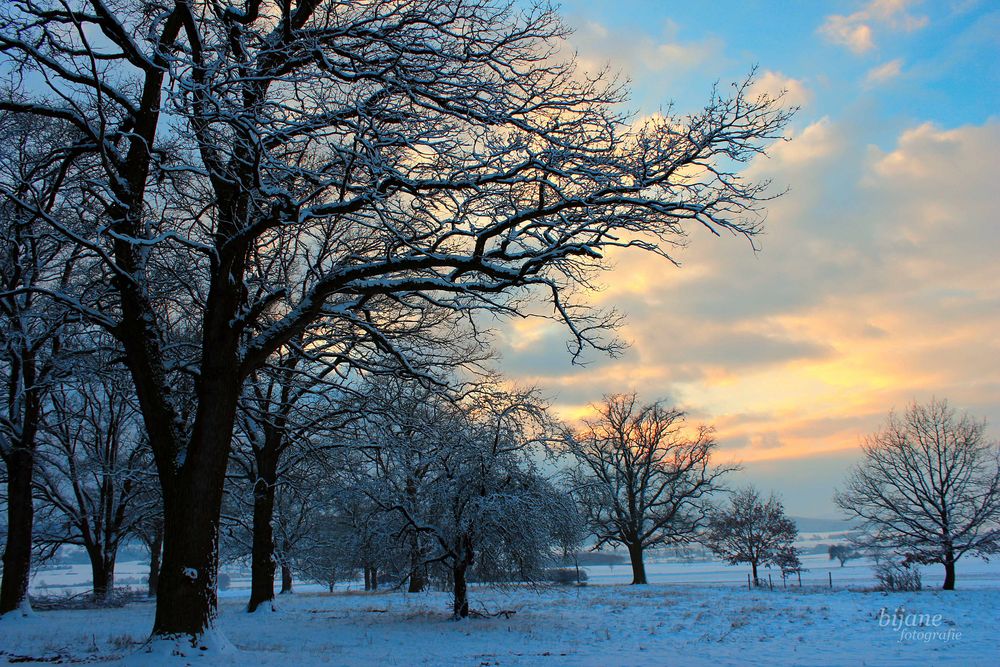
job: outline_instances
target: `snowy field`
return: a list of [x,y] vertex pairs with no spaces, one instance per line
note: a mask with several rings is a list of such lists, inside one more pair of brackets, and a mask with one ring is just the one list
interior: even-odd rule
[[[629,580],[629,565],[587,567],[591,580],[588,586],[498,591],[475,587],[470,590],[473,608],[487,616],[454,623],[449,617],[449,594],[438,592],[410,595],[396,591],[364,593],[348,582],[332,595],[304,585],[292,596],[280,596],[278,613],[244,614],[245,580],[233,575],[233,587],[222,594],[219,628],[236,650],[231,654],[206,656],[192,664],[312,666],[316,665],[642,665],[996,665],[1000,664],[997,622],[1000,617],[1000,567],[969,560],[958,572],[959,591],[886,594],[845,589],[870,584],[870,567],[851,561],[845,569],[834,563],[834,589],[805,582],[827,581],[828,560],[815,556],[808,559],[804,588],[747,591],[744,569],[716,563],[649,563],[651,586],[618,585]],[[118,610],[37,612],[33,618],[0,621],[0,651],[12,662],[28,657],[54,663],[123,661],[135,665],[159,663],[141,650],[153,618],[153,603],[143,601]],[[87,569],[39,571],[32,585],[37,593],[43,580],[48,591],[77,589]],[[119,578],[141,581],[142,563],[122,563]],[[939,585],[932,567],[925,573],[925,586]]]

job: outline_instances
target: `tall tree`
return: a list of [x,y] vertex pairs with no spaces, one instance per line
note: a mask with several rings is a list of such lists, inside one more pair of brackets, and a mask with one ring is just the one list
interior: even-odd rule
[[[609,318],[568,301],[569,287],[586,284],[610,246],[634,246],[665,256],[690,223],[748,236],[754,234],[765,185],[746,181],[733,171],[780,133],[789,115],[771,98],[748,95],[745,83],[729,98],[714,96],[702,111],[686,119],[667,115],[636,124],[617,107],[626,92],[608,77],[581,77],[572,63],[555,61],[553,41],[566,33],[552,9],[484,0],[441,0],[387,5],[380,0],[247,0],[243,5],[174,1],[144,6],[92,0],[20,0],[0,10],[0,45],[12,73],[38,85],[0,99],[0,110],[68,122],[83,136],[73,144],[90,208],[77,212],[87,224],[74,225],[19,198],[66,238],[103,264],[117,296],[94,304],[65,297],[118,337],[126,353],[163,489],[164,549],[153,632],[189,650],[214,622],[216,610],[217,535],[226,469],[243,381],[304,329],[338,328],[407,362],[407,347],[394,339],[394,328],[434,306],[469,316],[474,311],[522,312],[524,297],[544,295],[572,334],[577,354],[586,346],[614,347],[602,334]],[[194,382],[192,411],[186,413],[174,388],[180,374]],[[289,270],[269,274],[251,270],[278,255]],[[194,325],[177,338],[181,319]]]
[[646,549],[660,545],[689,543],[707,520],[710,494],[720,489],[720,477],[736,466],[711,465],[711,457],[717,445],[711,428],[702,426],[687,434],[684,413],[658,402],[642,405],[635,394],[607,396],[602,404],[596,407],[597,417],[585,421],[585,428],[568,439],[569,449],[577,464],[571,473],[571,484],[583,510],[589,529],[596,539],[595,549],[606,544],[619,544],[628,548],[633,572],[633,584],[647,584],[643,555]]
[[834,498],[844,512],[862,520],[861,545],[879,550],[897,552],[911,562],[924,564],[939,563],[945,568],[944,590],[953,590],[955,586],[955,564],[964,555],[986,555],[1000,552],[1000,446],[986,439],[985,424],[964,413],[959,414],[944,401],[936,399],[927,404],[912,403],[901,415],[891,411],[884,428],[866,438],[862,446],[864,458],[851,472],[844,487]]
[[713,513],[704,539],[712,551],[732,564],[747,563],[751,565],[754,583],[759,586],[758,568],[763,565],[775,565],[786,568],[790,564],[794,565],[797,557],[793,544],[797,536],[797,527],[785,514],[781,501],[773,494],[765,499],[755,487],[748,486],[735,493],[728,505]]
[[31,206],[24,208],[7,197],[0,198],[0,391],[3,397],[0,409],[0,457],[6,469],[7,532],[3,554],[3,577],[0,586],[0,615],[20,610],[29,612],[28,591],[34,518],[32,490],[38,434],[43,422],[45,397],[61,371],[61,337],[70,312],[44,297],[40,292],[65,287],[72,277],[73,258],[64,245],[57,242],[30,208],[45,214],[53,213],[60,204],[56,196],[64,182],[71,157],[62,151],[63,142],[72,136],[60,123],[0,111],[0,195],[11,195]]

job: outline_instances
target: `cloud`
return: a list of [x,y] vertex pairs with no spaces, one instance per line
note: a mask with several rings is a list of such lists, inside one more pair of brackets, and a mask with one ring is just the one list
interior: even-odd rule
[[821,34],[831,43],[847,47],[850,51],[860,54],[868,51],[875,47],[871,28],[865,23],[854,23],[850,17],[834,15],[828,17],[820,29]]
[[570,44],[577,53],[578,63],[583,71],[593,73],[600,71],[613,62],[612,69],[621,71],[631,78],[642,79],[650,86],[665,88],[685,75],[698,70],[721,59],[725,45],[721,39],[711,35],[696,40],[685,40],[680,37],[681,31],[677,24],[669,20],[663,23],[660,31],[637,34],[633,31],[609,28],[593,21],[584,21],[570,38]]
[[682,269],[634,250],[614,254],[616,268],[604,277],[608,289],[592,297],[594,304],[619,307],[628,317],[621,335],[633,345],[623,357],[580,369],[552,361],[565,354],[562,335],[523,333],[528,349],[512,350],[514,373],[554,393],[559,413],[571,420],[587,413],[588,403],[611,391],[637,390],[646,398],[671,396],[679,406],[716,427],[726,455],[744,461],[777,460],[821,453],[855,451],[860,436],[877,428],[889,408],[938,395],[1000,425],[1000,291],[1000,269],[995,249],[1000,246],[1000,225],[995,225],[994,174],[1000,171],[1000,122],[951,128],[922,123],[900,132],[888,150],[863,144],[853,126],[865,120],[821,118],[774,151],[774,158],[754,165],[755,177],[771,177],[792,191],[771,204],[761,253],[754,253],[743,243],[692,230],[689,246],[681,250]]
[[866,53],[875,47],[873,24],[898,31],[911,32],[925,27],[929,21],[926,16],[915,16],[908,12],[909,5],[914,4],[913,0],[872,0],[860,10],[849,15],[829,15],[817,31],[831,43],[845,47],[857,54]]
[[866,87],[872,87],[884,84],[893,79],[897,78],[901,74],[903,61],[900,57],[875,67],[867,72],[864,83]]
[[785,166],[796,167],[833,155],[838,149],[838,144],[835,127],[828,117],[824,117],[807,126],[800,132],[791,134],[790,141],[776,144],[770,152],[770,160],[780,163]]
[[767,94],[771,96],[784,95],[783,100],[787,106],[794,106],[803,107],[810,103],[813,96],[811,91],[807,88],[801,79],[797,79],[787,76],[780,72],[765,70],[756,79],[750,91],[752,95]]

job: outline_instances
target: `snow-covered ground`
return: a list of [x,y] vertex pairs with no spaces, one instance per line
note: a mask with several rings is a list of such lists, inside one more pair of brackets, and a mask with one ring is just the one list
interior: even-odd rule
[[[278,613],[245,614],[245,580],[235,571],[231,588],[222,595],[219,629],[238,650],[233,655],[213,655],[194,664],[259,665],[601,665],[851,665],[1000,665],[997,622],[1000,617],[1000,566],[969,560],[959,569],[959,591],[886,594],[845,589],[871,584],[869,564],[852,561],[845,568],[813,555],[803,588],[746,591],[745,569],[717,563],[649,563],[650,586],[621,585],[631,577],[628,564],[587,568],[591,579],[588,586],[498,591],[472,587],[473,608],[490,617],[450,621],[448,593],[359,592],[351,581],[330,595],[313,586],[300,586],[297,594],[280,597]],[[94,662],[120,660],[139,665],[154,661],[140,650],[152,623],[153,603],[143,601],[121,609],[37,612],[33,618],[0,620],[0,649],[5,657]],[[35,593],[77,590],[88,578],[85,566],[38,572],[32,585]],[[118,580],[141,582],[145,572],[141,563],[121,563]],[[927,586],[940,585],[932,567],[924,574]],[[815,584],[828,581],[827,568],[834,572],[834,589]],[[516,612],[509,617],[490,615],[507,610]]]
[[[219,627],[238,652],[194,660],[192,664],[263,665],[602,665],[904,665],[947,664],[968,666],[1000,664],[1000,645],[996,635],[1000,589],[975,589],[946,594],[938,591],[891,595],[805,588],[801,590],[750,591],[734,587],[653,584],[649,586],[601,585],[501,592],[473,588],[474,607],[482,612],[516,611],[511,617],[471,618],[461,622],[449,620],[447,593],[302,593],[281,597],[279,613],[244,614],[241,599],[222,599]],[[152,621],[153,603],[139,603],[120,610],[38,612],[33,618],[0,621],[0,649],[9,657],[96,661],[126,658],[129,664],[149,664],[150,657],[139,651]],[[916,617],[925,614],[924,627],[893,627]]]

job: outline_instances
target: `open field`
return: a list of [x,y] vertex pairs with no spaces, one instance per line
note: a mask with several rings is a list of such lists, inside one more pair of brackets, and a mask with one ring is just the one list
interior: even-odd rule
[[[744,569],[716,563],[649,563],[652,584],[641,587],[618,585],[629,579],[628,565],[589,567],[590,584],[582,587],[520,588],[503,591],[472,587],[472,607],[485,617],[456,622],[449,617],[449,595],[441,591],[412,595],[396,591],[363,593],[350,581],[331,594],[319,592],[315,586],[300,586],[297,594],[280,597],[278,613],[243,614],[245,580],[234,575],[232,587],[222,594],[219,629],[235,650],[231,653],[212,652],[192,664],[263,665],[689,665],[991,665],[1000,664],[1000,645],[996,638],[996,621],[1000,607],[1000,567],[971,560],[959,571],[959,591],[886,594],[843,589],[840,585],[862,586],[870,583],[870,567],[851,561],[846,568],[833,567],[835,589],[807,584],[801,589],[746,591]],[[0,628],[0,648],[6,657],[89,662],[119,661],[140,665],[158,662],[157,658],[141,652],[155,610],[149,601],[118,609],[37,612],[33,618],[5,621]],[[82,567],[69,570],[40,571],[34,581],[80,583]],[[807,581],[826,580],[829,562],[815,555],[807,561]],[[119,577],[141,580],[142,563],[123,563]],[[927,585],[939,584],[932,568],[924,578]]]

